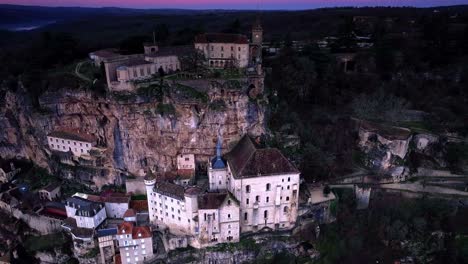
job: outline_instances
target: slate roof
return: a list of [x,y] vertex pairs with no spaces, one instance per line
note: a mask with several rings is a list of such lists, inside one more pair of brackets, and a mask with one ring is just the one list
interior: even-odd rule
[[108,236],[112,236],[117,234],[117,228],[108,228],[106,229],[101,229],[97,230],[97,236],[100,237]]
[[202,195],[198,196],[198,203],[199,209],[219,209],[226,199],[229,198],[233,201],[231,202],[238,204],[238,201],[228,192],[225,192],[221,193],[206,193]]
[[198,196],[198,201],[199,209],[218,209],[222,204],[225,200],[227,196],[227,193],[206,193],[206,194]]
[[239,142],[225,157],[227,160],[234,177],[235,178],[246,178],[275,175],[284,174],[295,174],[299,172],[292,163],[287,160],[278,149],[272,148],[262,149],[258,149],[250,137],[246,135]]
[[68,197],[66,201],[67,205],[76,209],[76,215],[81,216],[92,217],[98,213],[103,207],[102,203],[95,202],[84,199],[80,197],[72,196],[74,197]]
[[248,40],[246,36],[244,35],[237,34],[217,33],[207,33],[203,34],[200,34],[195,37],[195,43],[227,43],[244,44],[248,44]]
[[180,186],[179,185],[163,181],[156,183],[154,188],[156,192],[160,193],[167,196],[180,200],[184,200],[184,187]]
[[72,130],[58,130],[52,132],[48,134],[48,136],[58,138],[72,140],[93,143],[96,141],[96,138],[92,135]]
[[221,157],[217,157],[217,156],[213,158],[211,162],[212,166],[212,169],[225,169],[226,167],[225,162]]

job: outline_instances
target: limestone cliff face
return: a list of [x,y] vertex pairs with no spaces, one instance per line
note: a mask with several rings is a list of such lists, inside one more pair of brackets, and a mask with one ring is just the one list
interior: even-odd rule
[[[109,95],[105,98],[96,96],[89,92],[64,90],[44,94],[39,99],[41,111],[35,110],[21,89],[16,93],[6,92],[4,99],[5,105],[0,111],[0,156],[5,157],[24,157],[32,160],[42,166],[51,167],[47,150],[46,135],[54,130],[66,128],[78,129],[83,132],[95,135],[98,139],[98,145],[106,148],[106,162],[104,166],[109,171],[101,177],[96,174],[92,180],[99,186],[114,182],[119,173],[123,171],[138,175],[144,170],[151,168],[166,170],[174,168],[176,155],[180,153],[194,153],[199,164],[203,164],[213,155],[218,135],[222,136],[224,150],[246,133],[257,135],[264,133],[264,107],[249,99],[247,93],[241,89],[233,90],[207,89],[208,101],[202,102],[180,100],[173,96],[164,96],[164,104],[173,106],[174,112],[161,114],[156,110],[160,101],[135,94],[117,95]],[[213,108],[211,102],[222,102],[223,107]]]

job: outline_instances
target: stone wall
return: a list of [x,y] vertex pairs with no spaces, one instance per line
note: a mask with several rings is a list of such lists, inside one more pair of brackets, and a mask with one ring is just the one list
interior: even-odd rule
[[24,221],[30,228],[35,230],[44,235],[54,233],[61,231],[61,227],[62,221],[60,220],[47,217],[39,215],[35,215],[24,213],[20,210],[12,207],[8,204],[0,200],[0,210],[1,210],[15,218]]

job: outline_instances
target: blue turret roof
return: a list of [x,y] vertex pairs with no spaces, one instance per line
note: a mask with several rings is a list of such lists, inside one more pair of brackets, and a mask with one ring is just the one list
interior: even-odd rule
[[221,140],[222,139],[218,138],[218,142],[216,148],[216,157],[213,158],[211,162],[212,164],[212,168],[215,169],[222,169],[226,168],[225,161],[222,159],[221,154],[221,144],[222,146]]

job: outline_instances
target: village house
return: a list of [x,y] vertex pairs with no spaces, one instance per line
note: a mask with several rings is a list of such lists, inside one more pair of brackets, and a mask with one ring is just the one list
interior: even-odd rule
[[124,222],[119,225],[116,237],[120,253],[121,260],[123,264],[127,264],[142,263],[147,260],[153,258],[153,242],[151,229],[147,226],[137,226],[132,222]]
[[41,189],[38,191],[39,197],[40,199],[44,200],[48,200],[50,201],[58,199],[60,195],[60,189],[61,189],[59,184],[50,184],[45,187]]
[[105,207],[103,203],[90,201],[76,196],[67,198],[65,205],[68,219],[69,218],[75,219],[77,227],[81,228],[85,228],[92,229],[98,227],[107,217]]

